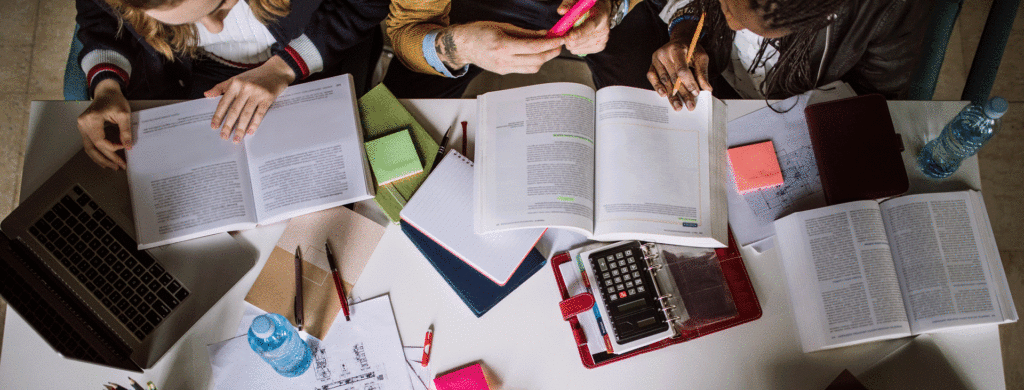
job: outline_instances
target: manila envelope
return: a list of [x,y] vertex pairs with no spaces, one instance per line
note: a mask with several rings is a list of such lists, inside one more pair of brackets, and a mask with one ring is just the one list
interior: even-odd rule
[[255,306],[268,312],[280,314],[294,321],[295,272],[294,253],[296,247],[301,247],[303,259],[303,302],[304,330],[318,339],[324,339],[340,310],[341,306],[327,258],[324,244],[329,240],[339,268],[339,272],[347,293],[351,291],[384,232],[384,227],[345,207],[336,207],[291,219],[245,299]]

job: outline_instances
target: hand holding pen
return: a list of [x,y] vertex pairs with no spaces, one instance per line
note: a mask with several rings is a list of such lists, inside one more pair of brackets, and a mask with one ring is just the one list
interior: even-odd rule
[[[691,111],[695,109],[697,96],[701,90],[712,90],[708,75],[708,68],[709,58],[704,50],[698,43],[699,38],[702,33],[705,15],[703,13],[699,18],[692,16],[684,16],[678,24],[672,27],[670,41],[655,52],[647,76],[653,88],[662,96],[668,98],[675,110],[681,110],[684,104]],[[693,22],[697,22],[695,28],[691,28]]]

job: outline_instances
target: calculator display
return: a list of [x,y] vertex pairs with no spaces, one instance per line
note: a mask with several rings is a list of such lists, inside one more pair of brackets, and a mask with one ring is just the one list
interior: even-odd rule
[[639,242],[634,241],[627,244],[591,253],[589,259],[597,281],[594,287],[600,290],[617,342],[623,344],[633,341],[667,330],[668,326],[665,315],[657,299],[651,274],[643,257]]

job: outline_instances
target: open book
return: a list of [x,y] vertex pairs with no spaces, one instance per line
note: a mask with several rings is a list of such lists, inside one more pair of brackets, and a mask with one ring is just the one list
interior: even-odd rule
[[805,352],[975,325],[1013,322],[1018,319],[981,194],[974,191],[905,196],[884,201],[857,201],[796,213],[776,221],[776,229],[798,329]]
[[482,128],[477,132],[474,199],[475,231],[482,233],[522,228],[553,227],[573,229],[599,241],[640,240],[688,246],[725,247],[727,242],[727,220],[724,104],[705,92],[699,96],[695,111],[674,111],[665,98],[652,91],[626,87],[606,87],[597,92],[587,86],[570,83],[551,83],[488,93],[478,98],[478,117]]
[[209,127],[219,99],[201,99],[136,112],[131,115],[136,144],[127,152],[128,176],[140,250],[221,232],[244,229],[280,221],[296,216],[370,198],[374,195],[368,164],[364,155],[362,133],[356,111],[351,75],[343,75],[287,88],[277,99],[264,118],[257,133],[236,144],[219,138],[219,131]]

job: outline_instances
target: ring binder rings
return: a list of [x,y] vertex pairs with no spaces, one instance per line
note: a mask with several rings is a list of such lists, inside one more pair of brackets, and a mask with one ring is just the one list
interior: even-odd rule
[[[645,243],[641,246],[644,258],[655,279],[655,296],[671,325],[673,335],[650,344],[622,353],[607,353],[604,348],[592,348],[601,344],[599,339],[592,341],[584,322],[593,322],[592,306],[560,304],[564,317],[569,324],[583,365],[588,368],[598,367],[700,337],[758,319],[763,313],[735,241],[730,235],[728,247],[715,249],[677,247],[659,244]],[[557,254],[550,260],[563,302],[573,300],[578,302],[581,295],[596,295],[589,292],[570,293],[570,287],[577,284],[570,270],[575,270],[577,279],[579,270],[570,264],[562,265],[574,260],[574,254],[583,254],[582,247],[572,251]],[[691,255],[699,251],[704,253],[697,256],[680,256],[679,251],[691,251],[686,255]],[[708,281],[715,280],[715,269],[721,283],[717,287]],[[729,315],[723,315],[721,308],[733,308]],[[596,305],[600,305],[596,297],[592,297]]]

